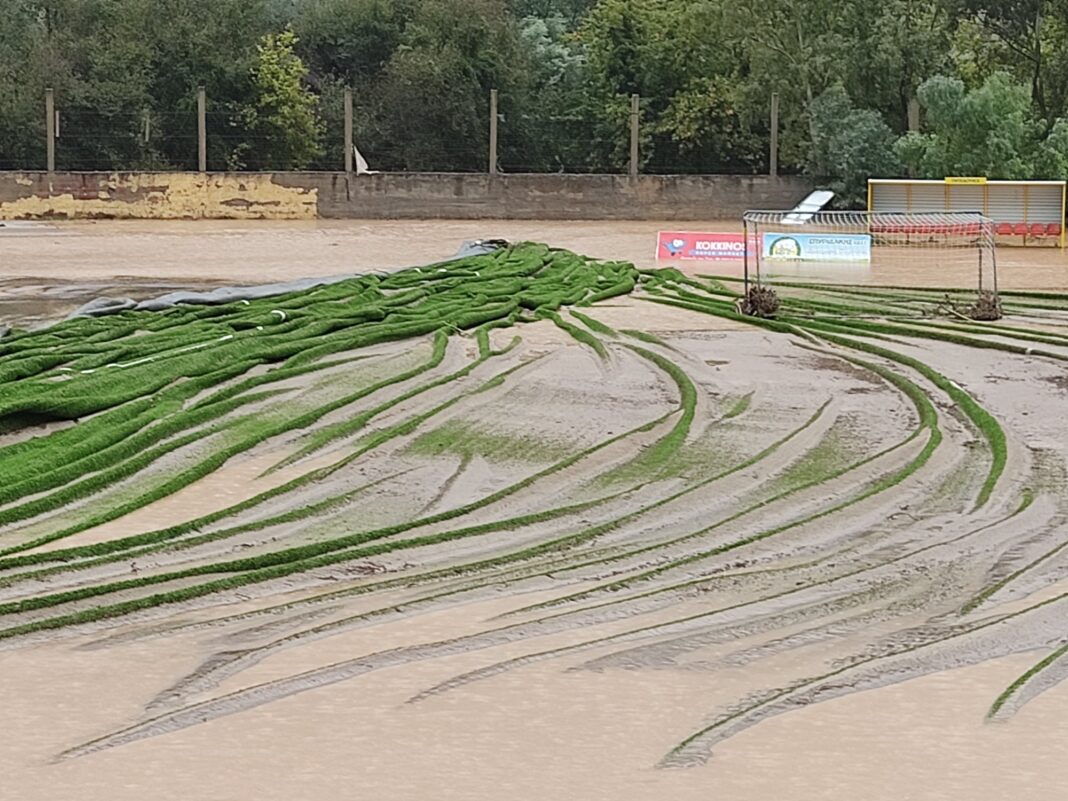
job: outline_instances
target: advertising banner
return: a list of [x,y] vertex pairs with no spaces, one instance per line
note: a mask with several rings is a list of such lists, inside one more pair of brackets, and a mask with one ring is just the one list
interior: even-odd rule
[[804,233],[764,233],[762,240],[762,254],[764,259],[790,261],[842,262],[871,262],[871,236],[867,234],[805,234]]
[[745,253],[745,235],[740,233],[659,232],[656,256],[658,260],[743,260]]

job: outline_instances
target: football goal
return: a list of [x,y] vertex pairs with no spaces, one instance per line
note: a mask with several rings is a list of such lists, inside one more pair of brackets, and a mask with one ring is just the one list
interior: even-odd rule
[[742,216],[747,244],[745,262],[745,290],[779,278],[916,287],[942,287],[973,291],[996,302],[998,289],[994,222],[979,212],[888,213],[864,211],[821,211],[799,218],[790,211],[748,211]]

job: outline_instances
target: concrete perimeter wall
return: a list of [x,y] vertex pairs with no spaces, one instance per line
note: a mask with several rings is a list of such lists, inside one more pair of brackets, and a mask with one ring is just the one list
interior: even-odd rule
[[753,176],[645,176],[534,174],[499,175],[442,173],[388,173],[357,176],[320,172],[253,173],[79,173],[0,172],[0,219],[82,219],[105,218],[154,219],[476,219],[703,220],[738,218],[745,209],[780,209],[793,207],[814,186],[808,178]]

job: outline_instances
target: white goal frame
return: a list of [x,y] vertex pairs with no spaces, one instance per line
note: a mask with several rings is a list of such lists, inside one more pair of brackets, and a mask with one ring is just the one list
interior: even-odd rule
[[751,280],[750,261],[755,265],[755,285],[760,286],[763,279],[762,234],[772,229],[800,234],[865,235],[869,237],[871,251],[886,247],[944,247],[976,250],[977,291],[991,290],[996,297],[998,292],[996,242],[996,228],[993,220],[979,212],[923,212],[819,211],[798,222],[791,217],[792,211],[771,211],[749,210],[742,215],[746,242],[744,270],[744,286],[747,294]]

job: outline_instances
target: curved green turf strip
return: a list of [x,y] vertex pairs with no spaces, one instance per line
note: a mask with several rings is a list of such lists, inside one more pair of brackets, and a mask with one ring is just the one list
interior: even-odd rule
[[1013,698],[1019,691],[1027,686],[1033,679],[1062,658],[1068,651],[1068,642],[1052,652],[1046,657],[1034,665],[1009,685],[994,701],[986,715],[987,719],[995,718],[1007,702]]
[[[914,320],[884,323],[855,319],[882,302],[869,287],[836,304],[828,287],[812,287],[823,296],[783,298],[783,314],[795,310],[799,317],[760,321],[737,313],[730,279],[694,280],[675,270],[639,271],[626,263],[593,261],[539,245],[520,245],[485,255],[382,276],[365,276],[328,287],[226,307],[172,309],[161,313],[124,313],[113,318],[69,321],[44,332],[18,332],[0,340],[0,417],[61,420],[82,417],[72,428],[0,449],[0,464],[18,484],[0,482],[12,502],[35,503],[50,496],[55,509],[70,501],[68,485],[86,494],[124,480],[177,443],[192,444],[194,434],[242,425],[236,407],[267,397],[244,394],[259,384],[328,369],[327,356],[434,333],[436,351],[450,333],[474,329],[480,360],[492,355],[488,329],[547,318],[604,356],[608,352],[595,334],[615,336],[613,329],[574,309],[641,288],[644,300],[706,313],[769,330],[864,351],[915,370],[953,399],[986,440],[993,458],[975,507],[987,503],[1005,466],[1004,434],[997,423],[972,397],[919,361],[854,338],[927,337],[970,347],[985,347],[1058,359],[1065,356],[976,337],[996,336],[1059,345],[1058,336],[1000,329],[979,324],[947,325]],[[165,549],[237,534],[242,525],[198,535],[196,527],[209,525],[326,477],[339,463],[188,524],[93,546],[0,559],[0,569],[85,559],[94,563],[125,558],[138,549]],[[644,352],[676,381],[682,395],[680,418],[666,435],[640,455],[668,464],[689,430],[685,372],[658,354]],[[322,554],[234,568],[243,574],[221,578],[231,582],[263,569],[308,569],[321,559],[331,563],[368,547],[392,549],[397,543],[382,542],[374,546],[340,546]],[[592,528],[511,554],[455,568],[461,573],[583,544],[609,529]],[[401,435],[458,401],[454,399],[363,439],[344,464]],[[1005,302],[1047,310],[1061,310],[1068,296],[1045,293],[1005,293]],[[306,513],[290,509],[296,521],[342,503],[334,496]],[[897,292],[896,299],[905,303],[930,301],[930,292]],[[163,485],[171,491],[196,479],[195,470]],[[290,417],[287,430],[309,428],[315,418]],[[487,391],[504,379],[500,374],[474,391]],[[565,308],[585,329],[568,323],[558,311]],[[57,572],[84,566],[88,563],[50,567]],[[169,406],[155,403],[168,392],[174,399]],[[656,337],[623,331],[652,344]],[[19,506],[0,507],[0,519]],[[247,375],[253,367],[267,370],[261,375]],[[838,314],[832,319],[808,315]],[[430,537],[456,535],[450,530]]]
[[614,337],[619,336],[617,332],[609,326],[587,315],[577,311],[576,309],[570,309],[571,316],[583,323],[588,328],[595,333],[610,337]]
[[[153,596],[153,601],[145,606],[132,607],[129,602],[75,613],[79,621],[97,620],[112,616],[101,610],[118,608],[117,614],[124,614],[132,608],[146,608],[162,603],[186,600],[220,590],[244,586],[295,572],[364,556],[410,547],[441,542],[461,536],[469,536],[509,527],[537,522],[556,516],[543,512],[506,521],[470,527],[459,532],[449,532],[352,552],[338,550],[385,536],[414,526],[395,527],[365,534],[358,534],[221,564],[212,564],[171,573],[88,587],[0,605],[0,614],[13,614],[52,606],[106,594],[199,575],[241,571],[252,571],[249,575],[233,577]],[[590,539],[618,525],[617,520],[562,538],[558,541],[571,544]],[[633,346],[628,346],[656,363],[670,366],[669,373],[685,376],[673,364],[655,354]],[[18,632],[68,625],[64,622],[47,626],[48,621],[68,621],[69,615],[35,622],[34,629],[13,628]],[[525,558],[544,551],[547,543],[517,554],[514,558]],[[586,508],[602,501],[594,501],[566,508],[568,513]],[[679,436],[675,427],[666,437]],[[13,635],[0,630],[0,638]],[[691,488],[675,495],[683,495]],[[683,417],[687,411],[683,404]]]
[[[720,306],[682,300],[674,301],[658,298],[649,298],[654,302],[663,302],[713,314],[745,322],[779,332],[791,332],[808,329],[809,333],[839,346],[863,351],[898,363],[913,369],[948,395],[971,421],[986,440],[992,455],[990,470],[977,498],[976,509],[985,505],[1004,470],[1007,458],[1006,443],[1004,432],[997,420],[978,404],[972,397],[939,373],[917,359],[859,340],[841,337],[830,332],[853,333],[853,326],[799,319],[791,321],[772,321],[740,315],[735,312],[723,310]],[[972,338],[963,338],[967,341],[959,344],[972,344]],[[873,332],[860,331],[861,335]]]
[[[146,545],[157,545],[166,549],[170,540],[253,507],[257,498],[247,501],[188,522],[145,534],[85,546],[8,558],[0,561],[0,570],[58,561],[63,562],[109,554],[118,559],[125,558],[127,550]],[[570,456],[526,478],[476,501],[457,508],[377,531],[381,536],[389,536],[421,526],[442,522],[482,509],[517,492],[554,473],[567,468],[598,451],[633,435],[651,430],[669,417],[669,414],[622,433]],[[254,523],[223,530],[227,532],[238,532],[259,524]],[[288,513],[295,520],[303,516],[300,509]],[[217,531],[218,536],[226,535]],[[215,535],[202,535],[215,538]]]
[[[303,563],[312,558],[375,539],[401,532],[417,526],[448,519],[487,504],[488,498],[460,508],[412,523],[389,527],[385,529],[333,539],[327,542],[295,547],[260,556],[237,560],[222,564],[212,564],[176,572],[91,587],[84,587],[69,592],[37,597],[9,604],[0,604],[0,614],[10,614],[42,608],[109,593],[197,575],[245,570],[256,570],[266,565],[270,567],[291,562],[298,563],[289,572],[306,569]],[[522,521],[537,522],[544,519],[551,519],[554,515],[545,512],[498,523],[486,524],[464,530],[463,536],[528,523]],[[451,405],[464,396],[459,396],[448,401],[430,412],[381,432],[383,440],[402,433],[409,433],[420,422],[438,411]],[[639,348],[631,348],[648,357],[656,364],[658,359],[671,367],[670,371],[685,376],[674,365],[658,356]],[[451,532],[447,532],[419,540],[419,544],[431,544],[457,536]],[[216,587],[244,586],[244,584],[267,579],[253,578],[236,584],[231,581],[221,585],[217,582],[200,594],[215,591]],[[591,451],[636,432],[649,428],[647,424],[639,428],[596,446]],[[345,552],[315,566],[355,558]],[[662,439],[671,440],[679,438],[677,426]],[[560,464],[569,464],[583,457],[579,454],[564,460]],[[684,401],[682,405],[682,417],[686,419],[687,409],[684,391]],[[583,509],[599,501],[576,505]],[[547,471],[542,471],[530,480],[546,475]],[[488,385],[501,378],[503,374],[489,381]],[[366,447],[373,447],[380,443],[377,436],[373,445]],[[524,366],[519,365],[505,373],[509,373]],[[484,391],[485,385],[473,391]],[[267,577],[276,577],[272,571]],[[549,470],[554,471],[560,467],[555,466]],[[345,458],[355,458],[359,453]],[[332,465],[329,469],[336,469],[336,465]],[[264,575],[261,570],[256,576]]]
[[[814,480],[796,488],[792,488],[752,505],[697,531],[660,543],[632,550],[607,558],[600,564],[636,556],[699,537],[785,497],[845,474],[903,447],[927,430],[931,433],[922,451],[908,465],[872,483],[865,490],[828,508],[787,523],[715,548],[670,561],[646,571],[571,595],[540,603],[530,608],[548,607],[587,597],[602,591],[610,592],[625,588],[635,581],[647,580],[667,571],[722,554],[815,521],[847,508],[895,486],[922,467],[941,443],[942,435],[937,423],[937,413],[930,400],[918,385],[886,368],[851,357],[842,357],[876,373],[906,394],[915,405],[919,416],[919,426],[905,439],[867,458],[841,469],[827,478]],[[584,563],[567,569],[577,569],[593,563]]]

